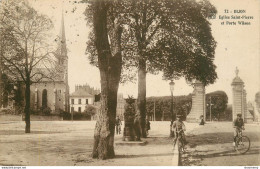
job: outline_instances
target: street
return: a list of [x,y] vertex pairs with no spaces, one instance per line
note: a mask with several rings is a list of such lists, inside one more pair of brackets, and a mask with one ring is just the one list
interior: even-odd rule
[[190,143],[188,146],[187,152],[183,160],[185,165],[208,166],[260,166],[260,130],[259,125],[255,124],[246,124],[245,126],[246,130],[243,133],[243,135],[248,136],[251,141],[251,146],[249,151],[245,154],[240,154],[235,151],[232,144],[233,140],[233,130],[231,122],[216,122],[212,123],[207,123],[205,126],[201,126],[198,130],[192,130],[187,138]]
[[[169,128],[170,122],[151,122],[151,130],[148,139],[142,139],[149,143],[144,146],[119,146],[115,145],[115,150],[116,156],[114,159],[102,160],[92,159],[91,156],[95,122],[93,121],[31,121],[31,127],[32,131],[29,135],[24,133],[24,122],[20,121],[13,122],[11,121],[1,122],[0,123],[0,165],[31,166],[98,166],[102,165],[109,166],[169,166],[173,165],[172,139],[168,137],[169,135]],[[249,137],[252,142],[250,151],[243,155],[239,155],[233,150],[232,143],[233,134],[231,125],[231,121],[227,123],[208,123],[204,126],[200,126],[195,123],[185,123],[187,128],[187,139],[189,143],[187,147],[187,151],[182,160],[184,165],[192,166],[231,165],[259,165],[260,140],[259,125],[253,124],[246,125],[245,135]],[[122,134],[115,136],[115,142],[122,140]]]

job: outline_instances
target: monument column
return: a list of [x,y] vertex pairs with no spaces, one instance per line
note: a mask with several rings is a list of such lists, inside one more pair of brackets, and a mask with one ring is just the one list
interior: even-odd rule
[[242,118],[246,123],[249,117],[249,114],[247,112],[247,105],[246,96],[246,92],[244,88],[244,83],[240,77],[238,75],[239,71],[237,67],[236,69],[236,76],[233,80],[231,86],[232,84],[233,94],[233,102],[232,107],[233,121],[237,116],[237,114],[242,114]]
[[255,109],[254,108],[255,111],[255,120],[256,122],[260,122],[260,92],[257,92],[255,96],[255,107],[254,105]]
[[205,120],[206,115],[206,111],[205,94],[205,87],[203,83],[197,80],[193,84],[194,90],[192,94],[192,107],[190,112],[186,119],[187,122],[200,122],[200,118],[203,114]]

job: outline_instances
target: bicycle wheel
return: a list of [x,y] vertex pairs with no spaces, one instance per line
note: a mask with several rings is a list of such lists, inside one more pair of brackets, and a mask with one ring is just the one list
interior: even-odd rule
[[250,148],[250,140],[247,136],[243,136],[239,138],[236,140],[236,150],[241,154],[243,154],[247,152]]
[[184,145],[183,140],[184,139],[180,138],[178,140],[178,149],[180,153],[183,153],[184,151]]

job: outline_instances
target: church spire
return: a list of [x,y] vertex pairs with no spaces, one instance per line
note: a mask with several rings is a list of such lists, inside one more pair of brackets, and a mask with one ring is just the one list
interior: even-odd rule
[[64,17],[63,8],[62,11],[62,15],[61,22],[60,37],[59,48],[61,56],[61,57],[65,57],[66,59],[67,55],[67,50],[66,41],[65,30]]

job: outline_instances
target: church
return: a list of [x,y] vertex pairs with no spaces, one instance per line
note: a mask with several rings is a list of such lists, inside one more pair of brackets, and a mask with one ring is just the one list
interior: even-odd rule
[[51,114],[56,114],[60,112],[60,111],[64,111],[69,112],[69,96],[68,73],[68,58],[67,53],[66,38],[65,34],[64,17],[62,13],[61,26],[60,35],[57,49],[55,53],[56,64],[56,68],[59,68],[59,71],[58,76],[53,79],[44,79],[38,83],[35,83],[31,85],[31,109],[36,110],[47,108],[50,108],[51,112]]

